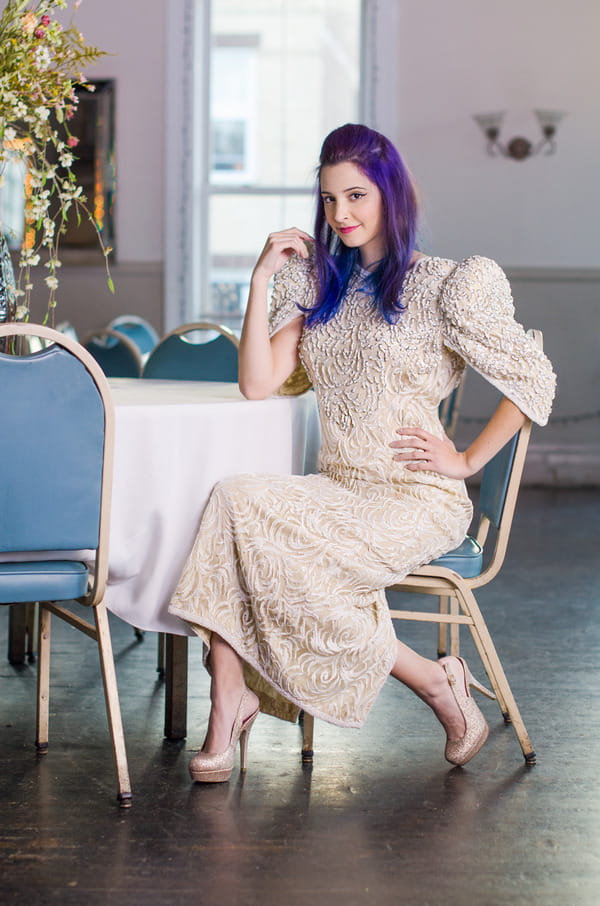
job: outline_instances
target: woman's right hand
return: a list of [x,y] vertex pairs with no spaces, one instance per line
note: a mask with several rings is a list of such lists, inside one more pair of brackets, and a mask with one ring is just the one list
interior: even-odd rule
[[294,227],[289,229],[272,233],[268,237],[264,247],[256,263],[253,274],[269,279],[280,270],[294,253],[306,259],[309,254],[307,243],[313,241],[311,236],[298,228]]

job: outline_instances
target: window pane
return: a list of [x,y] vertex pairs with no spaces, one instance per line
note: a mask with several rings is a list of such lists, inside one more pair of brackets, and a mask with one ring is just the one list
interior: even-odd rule
[[[209,207],[210,234],[209,255],[211,291],[203,307],[214,314],[245,304],[245,293],[230,290],[232,286],[245,287],[252,267],[269,232],[295,225],[311,231],[313,218],[312,184],[321,142],[330,129],[349,121],[357,121],[359,113],[361,0],[211,0],[210,186],[235,193],[237,186],[281,189],[280,196],[241,195],[212,197]],[[286,188],[306,188],[307,196],[286,196]],[[218,286],[228,286],[227,292],[220,292]]]
[[211,118],[212,152],[212,180],[222,183],[219,146],[229,120],[243,162],[238,162],[239,181],[259,185],[307,185],[324,135],[334,127],[357,117],[360,82],[360,0],[212,0]]
[[268,195],[215,195],[210,200],[210,264],[211,281],[208,304],[202,316],[220,317],[220,319],[237,327],[245,309],[251,271],[269,233],[274,230],[273,224],[282,223],[312,231],[313,211],[313,195]]

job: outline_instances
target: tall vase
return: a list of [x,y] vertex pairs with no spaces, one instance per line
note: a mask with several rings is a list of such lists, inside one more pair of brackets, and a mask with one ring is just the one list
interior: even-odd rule
[[[4,234],[0,233],[0,323],[11,321],[15,319],[16,306],[15,285],[14,273],[9,249]],[[0,352],[4,351],[8,337],[0,340]]]

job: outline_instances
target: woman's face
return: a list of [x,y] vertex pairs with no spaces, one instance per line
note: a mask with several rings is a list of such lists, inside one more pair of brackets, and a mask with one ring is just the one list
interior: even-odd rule
[[368,267],[385,256],[385,246],[383,228],[383,207],[379,188],[351,161],[322,167],[320,177],[321,196],[327,222],[345,245],[351,248],[359,248],[362,267]]

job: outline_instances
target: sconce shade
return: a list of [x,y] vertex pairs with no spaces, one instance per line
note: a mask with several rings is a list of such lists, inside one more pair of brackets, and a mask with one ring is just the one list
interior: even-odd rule
[[500,142],[500,128],[504,116],[503,112],[488,113],[474,115],[474,118],[488,140],[486,151],[492,156],[499,155],[515,160],[523,160],[536,155],[544,148],[546,154],[552,154],[556,149],[554,138],[558,124],[566,114],[559,111],[535,109],[534,113],[538,121],[543,136],[537,145],[522,136],[513,137],[506,145]]
[[494,141],[498,137],[503,118],[504,118],[504,112],[497,112],[493,113],[478,114],[474,116],[475,121],[477,122],[484,134],[490,141]]
[[565,114],[562,112],[557,111],[536,109],[534,112],[538,120],[541,129],[544,135],[549,138],[554,135],[559,122],[562,120]]

